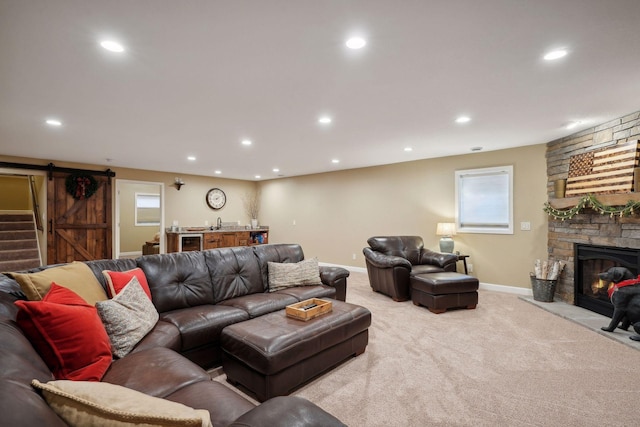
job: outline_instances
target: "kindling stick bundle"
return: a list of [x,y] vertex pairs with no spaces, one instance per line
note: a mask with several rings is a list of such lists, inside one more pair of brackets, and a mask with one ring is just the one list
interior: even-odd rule
[[534,271],[536,279],[549,280],[557,280],[565,265],[565,261],[559,261],[549,260],[541,261],[540,259],[536,259],[534,266]]

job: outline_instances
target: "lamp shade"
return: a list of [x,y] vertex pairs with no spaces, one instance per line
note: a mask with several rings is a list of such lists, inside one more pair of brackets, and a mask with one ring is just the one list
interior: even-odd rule
[[437,223],[437,226],[436,235],[443,236],[449,236],[456,235],[456,228],[455,223]]

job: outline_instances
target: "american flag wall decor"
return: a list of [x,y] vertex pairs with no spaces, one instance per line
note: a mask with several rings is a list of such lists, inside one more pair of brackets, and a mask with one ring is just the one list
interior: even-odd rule
[[639,159],[639,140],[634,140],[620,145],[572,156],[570,160],[569,171],[566,188],[566,197],[588,194],[599,194],[624,193],[633,191],[634,168],[638,167]]

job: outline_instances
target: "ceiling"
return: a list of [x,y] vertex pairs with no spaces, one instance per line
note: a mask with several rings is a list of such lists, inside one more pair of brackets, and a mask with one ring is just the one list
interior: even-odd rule
[[[294,0],[134,0],[0,0],[0,154],[102,165],[249,180],[269,179],[470,153],[475,146],[487,151],[544,143],[640,109],[640,0],[402,0]],[[127,49],[119,55],[105,50],[98,43],[105,39],[119,40]],[[353,35],[363,36],[368,44],[360,50],[347,49],[344,40]],[[567,48],[569,55],[554,62],[541,59],[550,49]],[[472,118],[466,125],[454,122],[462,114]],[[317,123],[322,114],[332,117],[330,125]],[[63,124],[54,128],[44,123],[54,117]],[[567,130],[566,124],[581,121],[575,129]],[[252,146],[241,145],[242,139],[251,139]]]

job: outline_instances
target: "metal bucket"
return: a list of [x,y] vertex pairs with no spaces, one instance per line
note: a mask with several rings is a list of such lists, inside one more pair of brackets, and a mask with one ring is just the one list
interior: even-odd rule
[[530,276],[533,295],[534,300],[542,302],[553,302],[557,280],[550,280],[538,279],[534,276]]

